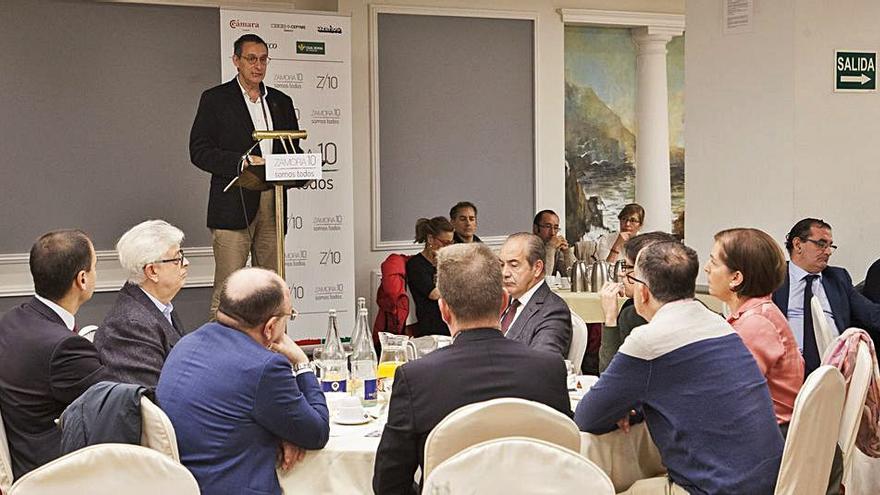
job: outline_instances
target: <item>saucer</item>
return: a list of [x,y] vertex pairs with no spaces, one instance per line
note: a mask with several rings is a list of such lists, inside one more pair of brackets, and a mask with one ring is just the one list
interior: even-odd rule
[[371,421],[373,419],[365,413],[364,413],[363,417],[347,418],[342,418],[337,416],[332,419],[332,421],[338,424],[343,425],[360,425],[365,424]]

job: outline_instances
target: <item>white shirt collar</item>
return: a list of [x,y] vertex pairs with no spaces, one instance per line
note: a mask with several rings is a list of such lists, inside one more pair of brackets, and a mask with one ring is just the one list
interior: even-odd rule
[[54,302],[38,295],[35,295],[35,298],[50,308],[61,318],[68,329],[72,331],[75,326],[75,317],[65,309]]
[[520,307],[526,306],[531,298],[535,293],[545,282],[542,278],[540,281],[522,295],[518,299],[520,303]]
[[[235,79],[239,86],[242,93],[244,97],[250,99],[248,91],[241,83],[238,74],[236,74]],[[267,94],[267,88],[265,84],[261,82],[260,86],[261,93],[261,97],[265,98]]]
[[173,306],[170,302],[166,305],[156,298],[142,287],[139,286],[140,290],[149,298],[171,324],[171,313],[173,310]]

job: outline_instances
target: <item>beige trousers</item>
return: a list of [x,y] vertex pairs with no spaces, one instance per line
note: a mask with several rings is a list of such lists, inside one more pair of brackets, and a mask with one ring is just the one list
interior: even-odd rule
[[626,491],[619,495],[688,495],[688,492],[668,479],[668,477],[664,476],[640,480],[633,485]]
[[274,188],[261,193],[259,206],[256,216],[247,229],[234,230],[212,229],[212,244],[215,263],[213,291],[209,318],[214,319],[219,302],[220,292],[225,281],[230,274],[246,265],[248,256],[251,255],[251,266],[266,268],[277,272],[275,229],[275,209]]

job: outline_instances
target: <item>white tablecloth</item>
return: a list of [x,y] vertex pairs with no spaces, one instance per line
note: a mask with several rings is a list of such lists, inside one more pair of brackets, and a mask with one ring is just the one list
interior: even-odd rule
[[[343,426],[331,422],[331,437],[326,447],[321,450],[308,452],[303,460],[287,472],[278,472],[279,481],[285,494],[372,494],[372,477],[376,453],[380,439],[376,432],[381,432],[385,422],[374,420],[367,424],[359,426]],[[663,474],[665,470],[660,461],[660,456],[644,424],[633,425],[629,433],[617,431],[603,435],[581,434],[581,454],[595,463],[608,474],[618,492],[626,489],[637,480]],[[572,394],[572,408],[576,408],[578,394]],[[588,387],[595,381],[588,378],[583,382]]]

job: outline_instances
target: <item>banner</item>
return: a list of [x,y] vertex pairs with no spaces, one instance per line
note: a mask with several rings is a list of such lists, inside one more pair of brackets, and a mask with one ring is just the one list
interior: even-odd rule
[[306,153],[320,153],[323,157],[323,178],[305,189],[289,189],[286,246],[286,278],[291,291],[293,305],[300,315],[288,326],[288,333],[296,340],[321,338],[326,334],[327,310],[337,309],[340,335],[349,336],[355,320],[353,207],[351,65],[350,18],[335,15],[255,12],[220,9],[220,49],[223,82],[231,80],[237,74],[232,59],[234,41],[243,34],[254,33],[267,42],[270,60],[263,83],[283,92],[293,98],[300,128],[308,131],[308,139],[299,143]]

